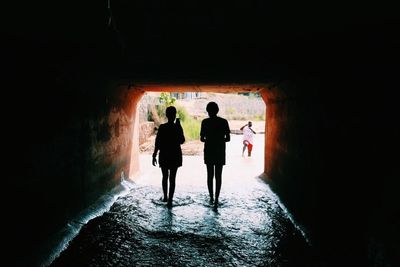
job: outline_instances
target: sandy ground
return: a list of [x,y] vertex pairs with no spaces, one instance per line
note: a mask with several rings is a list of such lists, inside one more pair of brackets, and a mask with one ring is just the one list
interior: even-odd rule
[[[243,183],[243,179],[251,179],[261,174],[264,168],[264,134],[257,134],[255,139],[252,157],[242,156],[242,135],[231,135],[231,142],[228,142],[226,148],[226,164],[223,170],[223,185],[238,189],[245,189],[247,183]],[[206,182],[206,168],[203,159],[203,151],[199,155],[195,156],[183,155],[183,166],[178,169],[177,178],[177,184],[181,186],[200,186],[204,187]],[[140,157],[141,172],[137,181],[136,182],[140,184],[149,184],[159,186],[161,191],[161,171],[157,164],[155,168],[151,163],[152,159],[150,154],[142,153]]]
[[[194,155],[202,155],[203,149],[203,143],[198,140],[194,140],[190,141],[187,141],[181,146],[183,155],[193,156]],[[154,149],[155,136],[151,136],[145,143],[140,146],[141,153],[152,154]],[[229,123],[232,134],[232,137],[236,135],[240,132],[240,128],[247,123],[247,121],[231,120]],[[263,134],[265,130],[265,121],[253,121],[253,130],[258,134]]]

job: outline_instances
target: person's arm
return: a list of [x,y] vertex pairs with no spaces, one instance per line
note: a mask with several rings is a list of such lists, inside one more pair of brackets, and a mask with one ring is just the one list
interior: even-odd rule
[[178,118],[176,123],[178,127],[179,131],[179,143],[182,144],[185,142],[185,138],[182,126],[181,127],[180,121]]
[[152,165],[155,166],[156,166],[157,163],[157,159],[156,159],[158,151],[159,151],[161,139],[160,138],[160,133],[161,127],[159,127],[158,131],[156,136],[155,143],[154,151],[152,155]]
[[228,121],[224,121],[226,122],[225,129],[226,127],[225,132],[225,142],[229,142],[230,140],[230,130],[229,126]]
[[245,125],[240,128],[240,130],[243,130],[244,128],[245,127],[249,124],[246,123]]
[[256,133],[253,129],[249,127],[249,129],[254,133],[252,134],[256,134]]
[[206,138],[205,140],[205,132],[204,119],[201,124],[200,139],[201,142],[205,142]]
[[185,137],[182,129],[180,138],[179,140],[181,145],[182,144],[185,143]]
[[154,167],[155,166],[157,165],[157,151],[159,150],[154,149],[153,157],[152,161]]

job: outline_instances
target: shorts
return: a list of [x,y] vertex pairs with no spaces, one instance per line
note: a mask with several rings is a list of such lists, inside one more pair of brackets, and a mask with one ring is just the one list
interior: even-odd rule
[[249,141],[245,140],[244,139],[243,144],[247,146],[249,151],[251,151],[253,146]]

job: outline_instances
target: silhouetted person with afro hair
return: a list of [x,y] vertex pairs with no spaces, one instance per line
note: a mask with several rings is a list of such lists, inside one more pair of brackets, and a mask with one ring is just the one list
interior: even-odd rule
[[[222,181],[222,173],[223,165],[225,165],[225,153],[226,147],[225,143],[230,141],[230,128],[227,120],[217,116],[219,108],[216,102],[209,102],[206,107],[209,117],[203,120],[201,126],[200,139],[204,144],[204,162],[207,167],[207,184],[211,203],[214,203],[214,207],[218,207],[218,201],[220,193]],[[214,200],[213,187],[213,178],[215,173],[216,183],[215,198]]]

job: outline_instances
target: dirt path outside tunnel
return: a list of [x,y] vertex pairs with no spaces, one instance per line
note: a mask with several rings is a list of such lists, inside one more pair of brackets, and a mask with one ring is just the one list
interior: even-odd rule
[[[204,144],[199,140],[190,140],[192,141],[187,141],[181,146],[183,155],[190,156],[202,155],[203,149]],[[241,133],[240,128],[247,123],[247,121],[241,120],[229,120],[229,125],[232,133],[232,137],[236,135],[242,138],[242,134]],[[149,154],[153,153],[154,149],[155,135],[152,135],[147,141],[140,146],[140,150],[141,154]],[[253,125],[253,129],[256,131],[257,135],[261,135],[264,136],[265,126],[265,121],[252,121]],[[257,145],[258,147],[262,147],[258,144]],[[235,146],[240,146],[239,144]]]
[[[252,157],[242,156],[242,135],[231,135],[231,141],[226,144],[226,164],[223,170],[223,187],[242,188],[247,185],[243,179],[251,179],[261,174],[264,169],[264,134],[256,134],[255,136]],[[206,168],[203,159],[203,143],[200,142],[200,146],[196,146],[196,151],[200,151],[195,155],[183,155],[183,166],[178,169],[177,178],[177,191],[180,185],[195,186],[199,186],[204,187],[206,180]],[[140,158],[141,174],[136,182],[140,184],[151,184],[159,187],[161,192],[161,172],[159,167],[152,166],[151,153],[141,153]]]

